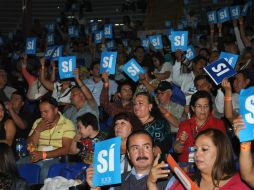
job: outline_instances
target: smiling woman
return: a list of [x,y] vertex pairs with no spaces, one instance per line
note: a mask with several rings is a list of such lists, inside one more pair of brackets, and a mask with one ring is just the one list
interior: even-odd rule
[[223,121],[215,118],[212,114],[212,101],[211,96],[208,92],[204,91],[199,91],[192,95],[190,103],[191,111],[190,109],[192,117],[189,119],[180,123],[179,132],[178,130],[177,136],[177,140],[174,146],[174,148],[175,152],[179,154],[178,161],[181,162],[188,162],[189,156],[189,147],[193,146],[194,140],[198,133],[206,129],[211,128],[215,128],[225,133],[225,129]]

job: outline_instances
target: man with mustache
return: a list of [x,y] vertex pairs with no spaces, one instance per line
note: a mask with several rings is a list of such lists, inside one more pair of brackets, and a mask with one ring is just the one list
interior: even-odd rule
[[[110,190],[147,190],[147,182],[149,174],[154,162],[154,143],[152,138],[149,133],[143,130],[139,130],[132,133],[128,138],[126,143],[127,151],[128,156],[133,166],[132,170],[126,173],[122,174],[122,184],[118,186],[110,187]],[[92,187],[92,180],[94,172],[94,168],[87,168],[86,179],[89,186]],[[165,189],[167,184],[167,180],[162,181],[158,181],[156,186],[160,189]],[[167,169],[161,169],[158,174],[167,175],[171,172]],[[162,162],[162,167],[166,167],[168,165]],[[156,161],[158,164],[159,155],[157,155]],[[97,189],[93,187],[92,189]]]

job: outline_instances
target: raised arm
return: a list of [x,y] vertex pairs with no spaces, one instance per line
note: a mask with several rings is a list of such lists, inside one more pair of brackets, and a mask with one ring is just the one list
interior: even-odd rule
[[239,29],[237,25],[237,20],[233,20],[234,31],[236,38],[237,43],[239,51],[240,51],[240,54],[242,54],[245,48],[244,44],[241,38]]
[[251,42],[250,41],[247,37],[245,33],[244,26],[244,18],[241,16],[239,20],[240,30],[241,37],[243,41],[245,46],[248,47],[252,46],[251,45]]
[[46,79],[45,76],[45,60],[46,59],[42,58],[40,60],[41,67],[40,72],[40,78],[39,76],[40,81],[47,90],[52,91],[54,90],[54,83],[51,81]]
[[210,46],[211,50],[216,47],[214,37],[214,23],[211,23],[210,26]]

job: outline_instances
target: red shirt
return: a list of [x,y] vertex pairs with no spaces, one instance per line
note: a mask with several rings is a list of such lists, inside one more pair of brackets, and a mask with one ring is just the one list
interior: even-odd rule
[[198,133],[199,132],[209,128],[212,128],[220,130],[226,134],[226,130],[224,124],[222,120],[214,118],[213,116],[209,116],[209,117],[205,124],[197,131],[196,128],[196,121],[195,117],[193,117],[180,123],[179,128],[179,130],[177,134],[177,137],[178,139],[184,130],[188,135],[188,137],[184,144],[183,152],[179,155],[178,160],[180,162],[188,162],[188,158],[189,152],[188,148],[194,145],[195,138]]

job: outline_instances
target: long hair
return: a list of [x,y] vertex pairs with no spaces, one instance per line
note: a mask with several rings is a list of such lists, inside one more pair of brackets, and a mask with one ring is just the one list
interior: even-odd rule
[[1,122],[0,120],[0,127],[4,126],[5,121],[9,118],[9,116],[4,104],[1,100],[0,103],[0,104],[3,108],[4,113],[4,117],[3,118]]
[[12,150],[8,145],[4,143],[0,143],[0,164],[0,172],[4,173],[8,173],[11,177],[15,179],[19,178],[19,176],[15,160],[14,155]]
[[[222,132],[216,129],[210,128],[200,132],[195,139],[197,140],[199,137],[204,136],[211,138],[212,142],[213,142],[217,149],[217,157],[214,163],[211,176],[214,187],[219,187],[219,184],[220,180],[226,180],[230,178],[235,174],[236,170],[234,160],[233,150],[231,142],[227,135],[226,135]],[[201,179],[201,175],[199,171],[195,175],[198,182],[199,180],[199,183]]]

